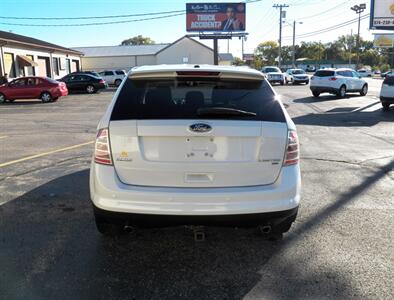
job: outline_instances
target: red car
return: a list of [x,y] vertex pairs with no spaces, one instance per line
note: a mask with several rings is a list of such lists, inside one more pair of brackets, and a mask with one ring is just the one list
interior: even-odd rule
[[0,103],[4,103],[6,101],[12,102],[17,99],[41,99],[41,101],[45,103],[49,102],[56,101],[59,97],[68,95],[68,90],[65,83],[56,81],[50,78],[44,77],[22,77],[0,86]]

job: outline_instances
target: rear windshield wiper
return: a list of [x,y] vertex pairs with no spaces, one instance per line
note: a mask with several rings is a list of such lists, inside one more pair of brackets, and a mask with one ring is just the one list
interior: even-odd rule
[[201,108],[197,110],[197,115],[199,116],[203,116],[214,115],[212,116],[219,115],[242,116],[256,116],[257,114],[253,112],[245,111],[237,109],[232,108],[218,107],[210,107],[208,108]]

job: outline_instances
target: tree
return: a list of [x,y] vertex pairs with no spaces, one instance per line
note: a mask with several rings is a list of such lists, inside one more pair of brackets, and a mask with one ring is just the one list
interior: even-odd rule
[[138,36],[133,37],[125,40],[121,42],[122,47],[123,46],[128,45],[148,45],[156,43],[150,38],[148,37],[143,37],[142,35],[138,35]]
[[255,57],[256,59],[261,61],[263,65],[274,65],[276,62],[278,55],[278,51],[279,47],[277,42],[275,41],[265,41],[267,42],[260,43],[255,50]]
[[238,57],[234,57],[234,62],[233,60],[232,65],[239,66],[245,65],[245,62],[241,59]]

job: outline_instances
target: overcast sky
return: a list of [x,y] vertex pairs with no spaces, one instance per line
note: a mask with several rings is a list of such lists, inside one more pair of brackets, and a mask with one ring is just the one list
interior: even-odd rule
[[[290,23],[297,19],[304,24],[297,25],[297,35],[308,33],[335,25],[356,18],[356,13],[349,8],[355,4],[366,3],[367,9],[364,14],[369,13],[370,0],[363,1],[353,0],[293,0],[283,1],[264,0],[247,4],[246,27],[249,36],[245,44],[245,53],[251,53],[260,42],[268,40],[278,40],[279,11],[271,6],[275,4],[288,4],[286,21]],[[170,18],[123,24],[71,27],[40,27],[0,24],[0,30],[8,31],[41,39],[67,47],[82,46],[117,45],[125,39],[139,34],[150,37],[158,43],[169,43],[186,34],[185,25],[185,15]],[[135,14],[166,11],[183,10],[187,1],[177,0],[168,1],[148,0],[70,0],[66,1],[50,0],[1,0],[0,11],[0,17],[72,17]],[[41,24],[71,24],[134,19],[132,18],[113,19],[61,20],[32,20],[0,18],[0,23]],[[297,39],[297,42],[306,41],[319,41],[326,42],[334,40],[340,35],[353,33],[357,33],[357,23],[336,30],[306,38]],[[291,45],[292,27],[285,22],[283,32],[283,45]],[[230,43],[230,51],[239,57],[241,53],[241,41],[234,38]],[[368,28],[369,20],[362,20],[361,27],[362,36],[367,39],[372,39],[372,35]],[[227,52],[227,41],[220,41],[219,52]],[[193,2],[238,2],[236,1],[189,1]],[[203,42],[212,47],[212,41]]]

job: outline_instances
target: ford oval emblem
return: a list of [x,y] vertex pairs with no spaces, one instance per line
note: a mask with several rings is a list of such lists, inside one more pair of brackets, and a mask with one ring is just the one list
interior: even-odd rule
[[203,123],[197,123],[189,126],[190,131],[200,133],[204,133],[209,132],[213,129],[212,128],[210,125]]

